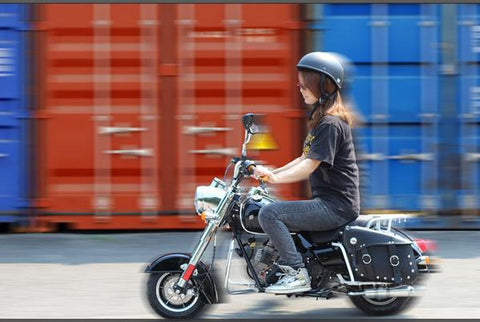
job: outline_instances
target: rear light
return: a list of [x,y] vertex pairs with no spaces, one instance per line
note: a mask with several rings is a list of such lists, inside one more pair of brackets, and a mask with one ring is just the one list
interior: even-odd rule
[[420,248],[421,252],[424,253],[430,251],[436,251],[437,248],[435,242],[431,241],[432,240],[419,239],[415,239],[414,241],[416,245]]

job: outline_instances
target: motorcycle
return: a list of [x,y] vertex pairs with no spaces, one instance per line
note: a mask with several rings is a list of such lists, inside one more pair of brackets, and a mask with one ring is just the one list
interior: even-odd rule
[[[258,216],[260,208],[277,200],[269,193],[266,183],[259,179],[259,186],[251,187],[247,193],[240,183],[246,178],[250,178],[256,165],[254,161],[247,159],[247,145],[253,135],[260,131],[254,114],[249,113],[242,117],[245,134],[241,156],[233,158],[229,166],[234,165],[233,177],[229,185],[216,177],[209,186],[200,186],[196,188],[194,203],[196,211],[207,224],[192,254],[172,253],[158,257],[144,271],[149,274],[146,291],[149,303],[155,312],[166,318],[191,318],[198,315],[208,305],[219,302],[220,294],[212,269],[214,264],[207,265],[200,260],[220,227],[228,227],[232,235],[226,263],[224,287],[228,294],[242,294],[250,292],[265,292],[265,288],[279,279],[274,267],[279,255],[258,223]],[[392,215],[362,215],[344,226],[330,231],[305,231],[291,232],[297,248],[301,254],[311,279],[311,291],[286,295],[329,299],[335,294],[345,294],[357,308],[371,315],[387,315],[400,312],[420,292],[423,275],[436,270],[429,257],[425,254],[427,250],[393,224],[405,217]],[[242,283],[230,281],[231,264],[234,252],[245,260],[247,273],[253,282]]]

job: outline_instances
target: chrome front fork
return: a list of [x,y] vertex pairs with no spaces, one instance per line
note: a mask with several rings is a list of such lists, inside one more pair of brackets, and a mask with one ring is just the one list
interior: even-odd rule
[[215,221],[209,221],[209,222],[202,235],[200,240],[195,249],[189,262],[187,267],[182,274],[179,280],[176,284],[176,294],[181,293],[181,290],[184,289],[193,272],[201,257],[205,251],[212,237],[216,233],[217,227]]
[[194,271],[201,257],[205,251],[212,237],[216,233],[219,224],[223,219],[226,214],[227,209],[231,202],[234,195],[233,192],[236,186],[236,180],[234,185],[228,189],[227,193],[219,204],[215,212],[219,216],[215,219],[209,220],[207,226],[204,231],[199,242],[194,250],[187,267],[183,272],[179,280],[174,287],[176,294],[185,293],[185,287],[187,283]]

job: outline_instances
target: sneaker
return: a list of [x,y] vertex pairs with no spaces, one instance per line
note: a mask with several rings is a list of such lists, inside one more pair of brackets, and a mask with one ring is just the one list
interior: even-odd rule
[[280,279],[274,284],[266,288],[265,291],[267,293],[280,294],[286,294],[303,292],[311,290],[311,284],[307,269],[303,268],[295,269],[289,266],[278,265],[282,271]]

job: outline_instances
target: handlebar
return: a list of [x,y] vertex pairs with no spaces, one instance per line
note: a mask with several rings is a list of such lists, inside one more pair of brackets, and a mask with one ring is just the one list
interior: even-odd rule
[[[256,166],[255,162],[250,160],[245,160],[245,169],[246,169],[248,174],[251,175],[255,174],[254,173],[254,170]],[[263,183],[268,183],[269,181],[269,177],[267,176],[261,176],[257,179]]]
[[[238,157],[233,157],[231,161],[231,164],[236,164],[240,161],[243,161],[242,162],[239,168],[240,171],[244,175],[251,176],[254,174],[254,170],[256,166],[256,164],[254,161],[240,158]],[[258,178],[255,178],[260,181],[260,185],[262,186],[270,181],[268,176],[262,176]]]

